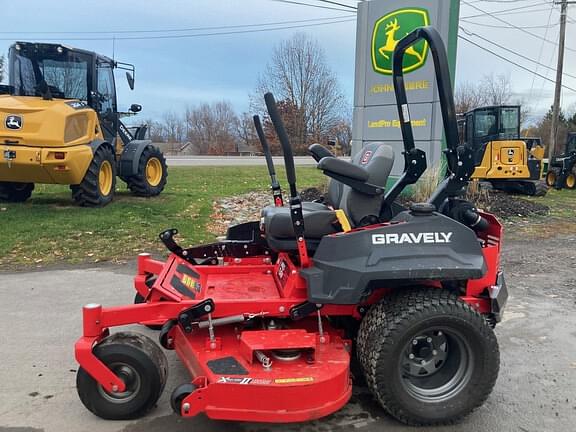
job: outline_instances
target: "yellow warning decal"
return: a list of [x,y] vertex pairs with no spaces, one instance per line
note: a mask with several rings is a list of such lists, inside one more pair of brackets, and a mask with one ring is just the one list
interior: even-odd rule
[[276,384],[289,384],[296,383],[313,382],[315,378],[311,377],[302,377],[298,378],[289,378],[275,379],[274,382]]
[[181,281],[184,285],[190,289],[196,289],[197,285],[197,281],[191,277],[187,275],[183,275]]

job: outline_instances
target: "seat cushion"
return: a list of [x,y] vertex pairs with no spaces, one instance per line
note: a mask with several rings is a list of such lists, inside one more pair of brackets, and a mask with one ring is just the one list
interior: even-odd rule
[[[303,207],[303,212],[305,232],[305,238],[318,239],[328,234],[331,234],[339,231],[335,212],[323,204],[317,203],[307,203]],[[263,227],[266,237],[273,237],[277,239],[294,239],[295,235],[292,224],[291,216],[289,207],[276,207],[270,206],[263,209],[262,214]]]

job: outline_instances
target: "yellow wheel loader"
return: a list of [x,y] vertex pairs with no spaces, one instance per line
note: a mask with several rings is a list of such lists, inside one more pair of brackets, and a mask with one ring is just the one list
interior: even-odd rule
[[134,65],[118,62],[96,53],[56,44],[17,42],[9,50],[9,86],[0,86],[0,201],[21,202],[30,198],[35,183],[70,185],[73,199],[80,205],[94,207],[107,205],[113,198],[118,175],[135,195],[148,197],[158,195],[166,186],[167,172],[166,161],[160,150],[144,137],[147,129],[143,126],[133,133],[122,123],[121,118],[141,111],[141,105],[133,104],[128,112],[118,112],[114,69],[125,70],[129,86],[134,89]]
[[541,180],[543,172],[544,149],[539,138],[520,138],[520,106],[492,106],[477,108],[462,115],[459,121],[461,138],[468,145],[473,146],[476,168],[471,178],[487,183],[493,188],[508,192],[540,196],[545,195],[548,189],[545,182]]

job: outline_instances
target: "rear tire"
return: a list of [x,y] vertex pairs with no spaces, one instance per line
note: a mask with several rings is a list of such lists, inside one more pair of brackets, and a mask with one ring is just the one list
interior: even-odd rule
[[113,150],[109,145],[101,145],[97,149],[82,181],[79,185],[71,185],[72,194],[73,198],[79,205],[89,207],[101,207],[106,205],[112,201],[114,195],[116,182],[116,162]]
[[162,152],[156,146],[148,145],[141,154],[138,165],[138,174],[125,179],[128,187],[135,196],[150,197],[158,195],[163,191],[167,182],[167,167],[165,158]]
[[7,202],[24,202],[29,199],[35,186],[34,183],[3,182],[0,182],[0,201]]
[[499,371],[499,349],[494,333],[484,318],[475,310],[446,290],[421,288],[403,290],[371,308],[361,324],[357,342],[357,353],[370,390],[386,411],[401,422],[413,426],[451,424],[461,419],[484,402],[493,389]]
[[108,337],[94,348],[94,354],[126,383],[126,391],[119,393],[109,393],[81,367],[77,372],[77,389],[80,399],[87,409],[99,417],[111,420],[125,420],[138,418],[143,416],[153,408],[163,391],[167,377],[167,360],[161,349],[148,337],[130,332],[121,332]]

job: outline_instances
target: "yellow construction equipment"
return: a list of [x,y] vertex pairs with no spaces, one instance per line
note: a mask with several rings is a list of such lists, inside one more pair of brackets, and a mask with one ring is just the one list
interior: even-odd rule
[[544,149],[539,138],[520,138],[520,106],[490,106],[477,108],[464,114],[459,121],[461,139],[474,148],[476,168],[472,178],[489,183],[493,188],[515,193],[531,195],[545,195],[547,191],[547,185],[542,181]]
[[134,194],[141,196],[156,196],[165,188],[167,173],[165,158],[158,148],[144,138],[146,131],[145,125],[133,133],[120,121],[122,117],[135,114],[143,108],[134,103],[128,112],[118,112],[114,69],[125,69],[129,87],[134,88],[134,65],[116,61],[96,53],[56,44],[17,42],[9,50],[9,86],[0,86],[0,201],[21,202],[30,198],[35,183],[66,184],[70,186],[74,200],[84,206],[103,206],[112,201],[116,186],[116,176],[120,177]]

